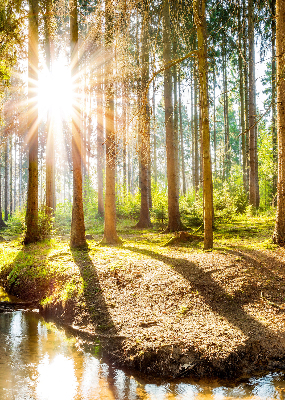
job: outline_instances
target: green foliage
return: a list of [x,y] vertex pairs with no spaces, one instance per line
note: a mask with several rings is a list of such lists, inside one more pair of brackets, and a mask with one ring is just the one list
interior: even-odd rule
[[[90,179],[85,179],[83,191],[83,202],[84,214],[85,228],[87,232],[96,233],[94,232],[102,233],[102,228],[103,220],[102,216],[98,216],[98,193],[94,188]],[[72,205],[71,208],[72,210]]]
[[124,187],[122,191],[122,192],[116,203],[116,209],[117,217],[120,218],[129,218],[133,220],[137,220],[139,218],[140,212],[140,193],[138,192],[134,194],[133,195],[130,191],[129,193]]
[[195,195],[195,191],[194,190],[186,192],[186,195],[180,198],[180,212],[182,220],[186,226],[192,226],[197,227],[203,225],[203,209],[202,192],[200,192]]
[[25,211],[23,208],[22,210],[18,209],[12,214],[14,215],[10,216],[7,222],[7,228],[4,228],[5,235],[11,236],[15,236],[19,235],[24,231],[25,227]]
[[54,219],[53,215],[53,211],[52,209],[48,210],[46,206],[42,206],[39,210],[38,215],[38,230],[39,240],[43,240],[50,237],[53,232],[53,223]]
[[272,135],[270,130],[266,126],[264,121],[259,124],[258,152],[259,172],[260,201],[260,207],[262,211],[266,210],[271,206],[273,189],[272,184],[274,171],[277,176],[276,167],[273,162],[272,141]]
[[11,66],[15,63],[16,59],[16,46],[22,45],[23,41],[22,34],[20,29],[21,23],[21,19],[19,13],[18,6],[17,2],[10,0],[2,0],[0,3],[0,70],[0,81],[6,81],[10,79],[10,70]]
[[155,222],[164,225],[167,219],[167,212],[168,208],[167,203],[167,189],[160,186],[161,185],[155,184],[153,181],[152,188],[152,206],[151,215]]
[[72,203],[68,201],[63,202],[65,203],[58,203],[56,207],[55,217],[54,222],[54,226],[58,234],[62,234],[62,235],[70,233],[71,222],[72,208]]

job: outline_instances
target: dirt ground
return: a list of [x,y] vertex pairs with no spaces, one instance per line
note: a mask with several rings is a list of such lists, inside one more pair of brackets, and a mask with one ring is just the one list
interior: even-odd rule
[[[100,342],[103,351],[116,365],[130,368],[153,376],[178,377],[188,376],[229,378],[258,372],[285,369],[285,250],[270,244],[266,237],[258,240],[238,236],[227,241],[222,234],[215,242],[213,252],[204,252],[198,236],[193,241],[182,243],[171,241],[171,235],[166,236],[156,233],[141,233],[123,236],[123,244],[117,247],[99,246],[99,236],[89,240],[89,251],[70,251],[67,239],[56,239],[47,245],[43,244],[24,247],[12,242],[1,243],[0,256],[3,265],[0,274],[1,284],[10,292],[25,300],[39,302],[42,314],[57,319],[62,323],[72,326],[74,330],[85,334],[91,341]],[[258,229],[251,234],[257,235]]]
[[199,377],[212,376],[225,378],[257,372],[281,369],[285,369],[285,251],[280,248],[274,250],[262,249],[257,250],[237,248],[224,249],[207,252],[177,245],[165,248],[146,246],[138,241],[137,243],[125,244],[116,252],[96,247],[83,257],[80,253],[74,256],[74,272],[84,277],[84,292],[80,302],[70,300],[48,304],[41,309],[44,314],[51,315],[99,338],[104,351],[118,365],[136,369],[147,374],[172,377],[193,376]]

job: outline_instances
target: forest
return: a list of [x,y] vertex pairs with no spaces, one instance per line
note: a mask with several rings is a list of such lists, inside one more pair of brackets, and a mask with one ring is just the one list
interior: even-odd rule
[[[189,375],[231,377],[238,372],[283,369],[285,355],[284,326],[285,290],[284,259],[285,231],[285,85],[284,81],[285,23],[285,0],[154,0],[0,0],[0,284],[8,292],[38,307],[43,315],[57,318],[101,338],[103,350],[120,365],[161,376],[183,377]],[[173,355],[174,342],[178,353]]]

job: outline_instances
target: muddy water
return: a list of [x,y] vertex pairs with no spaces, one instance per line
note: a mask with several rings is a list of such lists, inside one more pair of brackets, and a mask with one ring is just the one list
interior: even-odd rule
[[[187,380],[170,382],[147,381],[143,379],[132,376],[101,361],[97,354],[99,345],[94,344],[84,349],[72,335],[52,323],[45,322],[37,313],[29,311],[0,312],[0,400],[114,400],[164,400],[175,399],[179,400],[204,399],[220,400],[225,399],[285,399],[285,378],[283,374],[272,374],[259,378],[253,378],[238,384],[213,381],[199,383]],[[9,299],[5,293],[0,292],[0,300],[5,296],[5,302]]]

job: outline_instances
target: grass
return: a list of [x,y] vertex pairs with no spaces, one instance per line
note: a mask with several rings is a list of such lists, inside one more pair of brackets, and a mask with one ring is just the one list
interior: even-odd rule
[[[40,287],[39,297],[44,304],[59,298],[66,302],[69,298],[77,298],[83,301],[83,294],[89,279],[87,271],[82,275],[74,261],[74,254],[80,263],[86,263],[88,254],[96,263],[108,265],[110,271],[124,269],[127,263],[132,261],[134,254],[131,250],[134,246],[141,252],[135,255],[136,259],[148,263],[150,251],[162,255],[168,255],[169,251],[190,252],[203,252],[203,242],[182,243],[178,245],[163,247],[174,234],[163,234],[158,231],[150,230],[136,230],[130,226],[130,220],[117,228],[123,240],[123,244],[115,247],[99,246],[102,228],[95,230],[95,240],[88,241],[89,253],[79,251],[72,253],[69,247],[68,238],[57,237],[24,247],[21,243],[21,236],[15,237],[14,227],[16,222],[12,220],[13,226],[0,232],[7,240],[0,244],[0,277],[5,287],[11,290],[21,282],[25,282],[27,289],[35,286]],[[223,253],[237,248],[249,250],[267,249],[274,250],[277,246],[273,244],[271,240],[274,224],[274,217],[262,216],[238,216],[230,223],[220,224],[214,231],[214,251]],[[23,296],[29,296],[24,290]]]
[[174,234],[164,234],[158,229],[135,230],[130,223],[119,227],[122,244],[115,246],[100,245],[101,233],[93,234],[93,239],[88,241],[88,251],[70,250],[68,236],[59,236],[25,247],[21,243],[21,238],[9,235],[6,229],[0,233],[7,241],[0,243],[0,282],[9,292],[22,298],[39,300],[45,311],[49,311],[63,320],[70,313],[69,323],[98,334],[102,340],[109,336],[125,343],[118,345],[112,341],[118,352],[130,360],[138,359],[151,348],[155,349],[162,345],[169,349],[174,344],[182,349],[190,348],[194,342],[197,354],[203,354],[210,359],[214,355],[223,359],[225,354],[231,355],[250,340],[256,340],[255,332],[261,335],[263,342],[267,344],[267,336],[277,331],[272,348],[279,340],[279,330],[283,332],[284,323],[281,311],[285,308],[284,263],[284,249],[277,250],[271,239],[275,220],[270,216],[256,216],[236,217],[230,222],[219,224],[214,231],[214,250],[208,253],[203,251],[203,242],[188,242],[165,246]]

